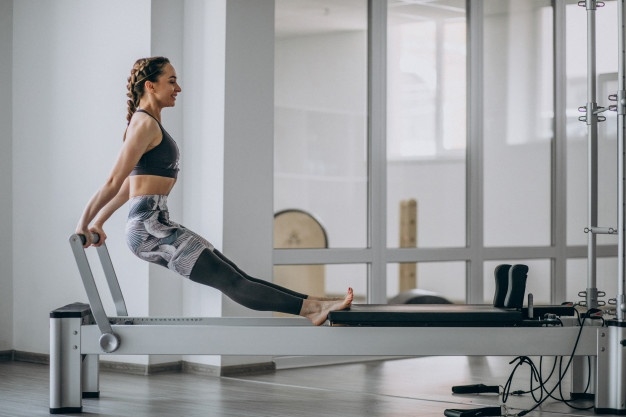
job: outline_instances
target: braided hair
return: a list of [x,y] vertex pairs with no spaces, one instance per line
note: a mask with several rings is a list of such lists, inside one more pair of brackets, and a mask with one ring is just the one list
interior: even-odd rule
[[130,123],[132,116],[138,108],[139,102],[145,91],[145,81],[156,82],[157,78],[161,75],[166,64],[170,62],[168,58],[162,57],[139,58],[135,63],[128,78],[127,91],[127,99],[127,123]]

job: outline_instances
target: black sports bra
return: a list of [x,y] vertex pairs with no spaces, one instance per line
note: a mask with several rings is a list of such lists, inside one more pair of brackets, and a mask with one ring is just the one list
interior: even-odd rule
[[176,178],[179,170],[178,166],[179,158],[179,150],[176,143],[169,134],[165,131],[160,122],[146,111],[141,109],[135,111],[144,113],[155,119],[159,125],[162,133],[162,140],[156,147],[143,154],[137,164],[131,172],[130,176],[137,175],[152,175],[172,178]]

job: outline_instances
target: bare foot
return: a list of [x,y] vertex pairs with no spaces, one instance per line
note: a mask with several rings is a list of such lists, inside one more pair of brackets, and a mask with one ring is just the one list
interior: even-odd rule
[[327,300],[321,301],[319,300],[305,299],[303,303],[300,315],[309,319],[313,324],[318,326],[323,324],[326,320],[329,312],[343,310],[347,308],[352,304],[353,298],[353,289],[349,288],[345,298],[336,300]]

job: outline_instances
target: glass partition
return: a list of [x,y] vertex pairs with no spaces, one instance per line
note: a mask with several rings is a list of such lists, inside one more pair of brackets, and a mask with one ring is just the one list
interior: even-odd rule
[[348,247],[363,248],[367,245],[367,0],[319,3],[278,0],[276,6],[275,51],[275,131],[274,202],[275,212],[287,209],[297,209],[307,211],[320,220],[327,232],[329,248]]
[[551,154],[553,135],[553,12],[550,0],[486,0],[484,4],[484,92],[483,117],[484,239],[485,246],[549,246],[551,242]]
[[[466,193],[465,189],[466,175],[465,150],[466,146],[466,11],[464,0],[451,1],[409,2],[388,1],[387,38],[387,247],[456,247],[465,246]],[[407,213],[406,204],[414,205]],[[412,236],[409,242],[407,234]]]

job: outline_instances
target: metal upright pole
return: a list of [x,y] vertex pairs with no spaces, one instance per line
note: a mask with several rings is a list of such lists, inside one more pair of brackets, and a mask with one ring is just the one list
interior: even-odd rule
[[625,252],[626,244],[625,215],[626,205],[625,201],[626,173],[626,169],[624,161],[625,143],[625,130],[626,100],[626,53],[625,48],[626,42],[624,38],[626,33],[624,26],[625,22],[625,14],[624,0],[619,0],[618,5],[618,48],[619,52],[618,63],[617,119],[618,135],[617,141],[618,145],[618,261],[618,291],[616,299],[616,317],[618,321],[623,321],[626,308],[625,291]]
[[597,187],[598,167],[597,163],[598,149],[597,141],[598,137],[598,108],[596,100],[596,12],[597,0],[586,0],[587,20],[587,92],[586,121],[588,128],[588,231],[588,271],[586,297],[587,308],[598,308],[598,293],[596,285],[596,235],[598,214],[597,209],[598,188]]
[[625,138],[626,90],[625,74],[626,70],[625,33],[625,15],[624,0],[618,0],[618,89],[617,93],[618,161],[618,291],[616,299],[616,319],[606,320],[606,329],[598,333],[597,377],[594,410],[597,414],[626,414],[626,325],[624,321],[624,316],[626,308],[624,292],[625,276],[625,209],[625,181],[626,171],[624,159],[625,145]]

